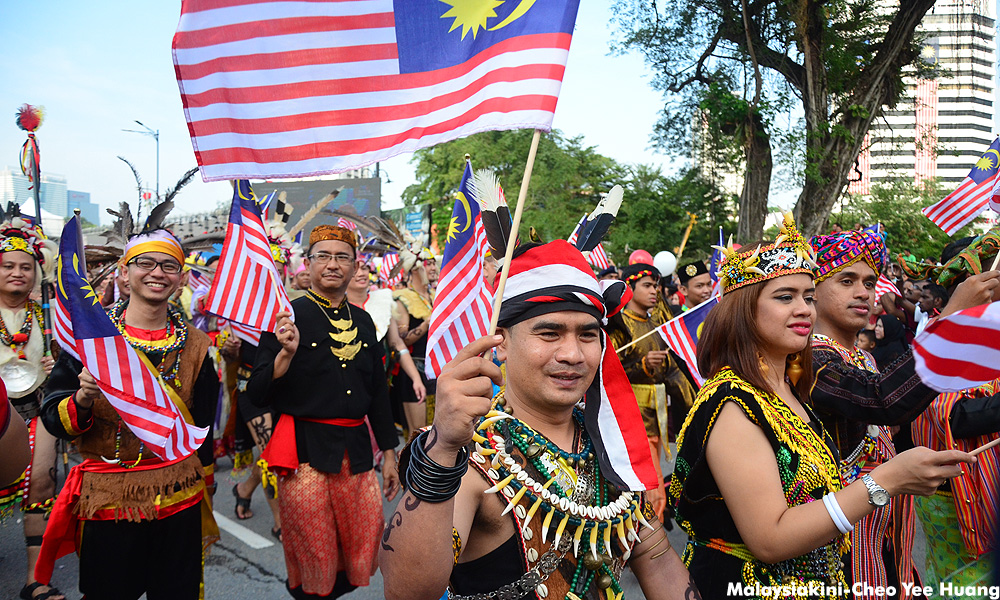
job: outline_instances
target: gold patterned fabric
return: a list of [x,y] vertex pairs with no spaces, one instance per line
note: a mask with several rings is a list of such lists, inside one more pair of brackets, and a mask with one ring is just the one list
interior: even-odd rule
[[[848,595],[840,558],[849,548],[848,536],[838,537],[826,545],[800,556],[773,564],[765,563],[754,556],[743,542],[706,460],[705,449],[717,417],[725,403],[734,402],[765,435],[774,452],[785,498],[790,507],[821,500],[824,494],[841,490],[839,467],[832,449],[832,439],[821,430],[816,431],[775,395],[762,393],[727,368],[710,378],[702,388],[678,438],[677,459],[667,499],[675,506],[677,521],[690,538],[683,557],[704,598],[726,598],[729,582],[757,590],[757,586],[771,588],[792,583],[812,590],[804,595],[798,587],[791,589],[793,598],[842,598]],[[804,405],[813,423],[819,423],[808,407]]]

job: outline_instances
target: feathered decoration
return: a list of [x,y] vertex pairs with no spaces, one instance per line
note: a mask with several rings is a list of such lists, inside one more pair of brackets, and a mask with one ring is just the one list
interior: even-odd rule
[[325,214],[344,219],[353,223],[367,232],[371,233],[372,237],[365,243],[364,248],[368,249],[389,250],[397,251],[408,245],[403,236],[394,222],[376,216],[362,217],[353,212],[342,209],[327,209],[322,211]]
[[137,185],[137,189],[139,201],[141,206],[142,197],[143,189],[142,181],[137,169],[130,161],[120,155],[116,157],[118,158],[130,167],[134,176]]
[[40,126],[44,117],[44,108],[39,106],[35,106],[28,104],[23,104],[16,113],[15,117],[15,121],[19,128],[27,132],[32,133],[36,131]]
[[593,250],[602,241],[610,226],[614,221],[623,199],[623,188],[616,184],[600,202],[584,223],[580,226],[576,246],[582,252],[587,252]]
[[534,243],[544,243],[544,242],[540,235],[537,231],[534,226],[529,226],[529,240]]
[[338,188],[330,193],[310,208],[288,232],[289,236],[294,239],[297,234],[301,231],[331,202],[338,196],[342,188]]
[[106,209],[109,214],[116,217],[111,229],[105,232],[105,236],[111,245],[119,247],[119,254],[127,244],[129,239],[134,233],[134,221],[128,202],[120,202],[118,211],[117,212],[110,208]]
[[[483,226],[492,255],[500,261],[506,254],[506,250],[512,227],[511,215],[500,183],[494,172],[487,169],[476,170],[469,185],[474,198],[479,204]],[[517,246],[517,239],[513,244]]]
[[180,190],[191,182],[194,176],[199,171],[198,167],[194,167],[185,173],[175,184],[172,188],[168,188],[164,196],[164,201],[171,201],[177,194]]
[[160,203],[151,210],[140,233],[145,234],[158,229],[162,228],[166,217],[174,207],[174,200],[167,199]]

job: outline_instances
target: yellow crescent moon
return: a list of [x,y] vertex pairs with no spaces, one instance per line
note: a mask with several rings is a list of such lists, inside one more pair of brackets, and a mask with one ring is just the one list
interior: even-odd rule
[[471,208],[465,195],[461,192],[459,192],[458,196],[461,203],[465,211],[466,216],[465,223],[465,228],[457,233],[463,233],[468,230],[471,223],[472,217],[471,212]]
[[986,154],[988,154],[993,153],[997,158],[995,162],[994,163],[994,167],[998,165],[1000,165],[1000,154],[997,150],[991,149],[989,150],[988,150]]
[[489,28],[489,31],[495,31],[508,25],[522,16],[532,7],[536,0],[521,0],[520,4],[512,11],[510,15],[499,24]]

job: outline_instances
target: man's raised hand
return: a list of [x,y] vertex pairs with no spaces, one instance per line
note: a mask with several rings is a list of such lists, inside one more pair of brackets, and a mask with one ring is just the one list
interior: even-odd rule
[[432,431],[425,449],[432,458],[436,457],[453,459],[458,450],[471,442],[476,420],[489,411],[493,394],[493,384],[503,385],[503,377],[500,367],[481,355],[487,353],[503,341],[503,336],[483,336],[465,347],[445,366],[437,380],[435,416]]

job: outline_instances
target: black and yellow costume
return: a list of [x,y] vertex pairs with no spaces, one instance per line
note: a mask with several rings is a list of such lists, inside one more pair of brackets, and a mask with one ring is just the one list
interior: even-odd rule
[[[678,438],[677,459],[668,497],[676,510],[676,520],[690,537],[683,558],[704,599],[727,598],[730,582],[753,588],[788,585],[803,586],[810,590],[805,596],[813,598],[842,598],[848,594],[840,557],[849,548],[847,536],[841,536],[804,555],[769,565],[756,558],[743,542],[707,462],[705,450],[717,417],[726,402],[734,402],[765,434],[775,454],[784,493],[789,507],[822,500],[823,495],[841,490],[838,458],[833,442],[807,405],[803,404],[812,421],[807,424],[775,395],[762,393],[726,367],[709,379],[702,388]],[[800,587],[792,590],[791,598],[803,597]]]

